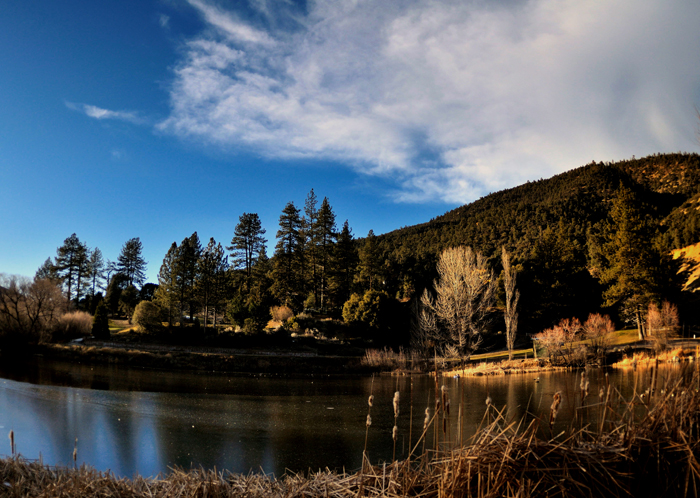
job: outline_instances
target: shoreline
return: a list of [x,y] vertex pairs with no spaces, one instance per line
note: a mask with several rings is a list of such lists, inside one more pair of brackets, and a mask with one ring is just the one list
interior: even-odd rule
[[356,356],[326,355],[297,352],[280,353],[275,351],[255,350],[244,352],[237,350],[228,351],[193,347],[150,347],[141,345],[67,344],[44,344],[27,349],[17,356],[16,352],[4,351],[0,352],[0,358],[7,362],[18,361],[29,356],[38,356],[51,360],[104,365],[114,364],[142,368],[172,371],[211,371],[241,375],[269,374],[314,375],[337,375],[370,374],[377,370],[362,364],[362,357]]

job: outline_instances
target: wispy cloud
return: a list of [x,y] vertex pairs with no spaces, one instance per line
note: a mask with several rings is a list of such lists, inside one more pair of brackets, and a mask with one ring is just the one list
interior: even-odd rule
[[118,120],[130,122],[136,124],[145,124],[146,122],[145,118],[140,117],[138,113],[133,111],[114,111],[87,104],[78,103],[74,103],[66,101],[65,104],[69,109],[82,113],[91,118],[99,120]]
[[[572,0],[485,1],[384,2],[311,2],[296,24],[268,21],[265,26],[246,19],[243,12],[228,11],[205,0],[189,0],[212,29],[187,43],[183,59],[176,68],[171,91],[171,114],[158,127],[178,135],[224,146],[249,147],[266,156],[281,158],[308,157],[338,161],[364,173],[395,178],[397,200],[408,202],[434,200],[464,202],[493,191],[593,161],[693,148],[694,102],[700,95],[700,69],[695,48],[700,45],[700,32],[696,28],[700,5],[692,2],[637,1],[581,2]],[[288,9],[276,9],[274,0],[252,0],[252,9],[271,17],[276,10],[291,15]]]

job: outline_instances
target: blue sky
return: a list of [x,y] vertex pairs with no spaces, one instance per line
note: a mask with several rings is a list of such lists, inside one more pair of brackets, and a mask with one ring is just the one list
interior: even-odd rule
[[586,164],[654,153],[697,150],[695,106],[700,100],[700,3],[682,1],[644,1],[586,2],[562,0],[389,2],[376,0],[297,3],[286,0],[217,1],[213,0],[30,1],[4,0],[0,12],[0,272],[30,275],[72,233],[113,260],[127,238],[141,237],[152,282],[169,246],[196,231],[204,243],[211,237],[227,245],[242,212],[258,212],[266,229],[271,253],[280,212],[289,200],[301,207],[311,187],[321,199],[327,195],[340,223],[347,218],[357,237],[419,223],[486,194]]

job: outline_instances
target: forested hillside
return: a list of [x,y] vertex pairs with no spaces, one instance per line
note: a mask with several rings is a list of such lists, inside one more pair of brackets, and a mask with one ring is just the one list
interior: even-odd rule
[[494,266],[498,268],[502,245],[512,254],[522,273],[520,283],[523,290],[523,327],[534,331],[564,316],[580,314],[603,306],[602,288],[596,274],[597,253],[609,219],[610,206],[622,187],[634,193],[648,238],[637,242],[652,246],[659,254],[700,242],[700,155],[679,153],[658,155],[612,163],[592,163],[547,179],[533,182],[492,194],[451,211],[424,224],[403,228],[376,238],[383,256],[387,276],[395,288],[420,290],[432,282],[436,257],[444,248],[467,244],[486,255]]

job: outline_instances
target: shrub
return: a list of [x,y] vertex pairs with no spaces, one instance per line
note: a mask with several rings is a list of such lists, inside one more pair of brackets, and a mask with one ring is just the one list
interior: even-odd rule
[[63,315],[59,318],[52,332],[52,342],[64,342],[78,338],[90,336],[92,330],[93,320],[92,316],[88,313],[83,311],[74,311]]
[[141,331],[148,332],[156,332],[162,329],[162,312],[161,307],[151,301],[141,301],[134,310],[133,321],[139,327]]
[[294,314],[290,308],[284,305],[282,306],[274,306],[269,310],[273,320],[280,322],[285,322],[294,316]]
[[92,335],[97,339],[103,340],[110,338],[108,311],[104,301],[100,301],[95,311],[92,328]]

